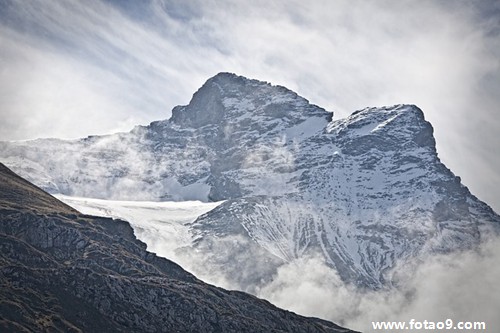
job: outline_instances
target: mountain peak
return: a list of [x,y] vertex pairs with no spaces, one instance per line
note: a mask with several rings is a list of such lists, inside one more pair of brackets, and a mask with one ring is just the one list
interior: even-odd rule
[[411,143],[417,145],[414,147],[429,147],[435,150],[435,141],[433,135],[433,129],[431,124],[425,120],[424,115],[421,109],[414,105],[408,104],[398,104],[398,105],[379,107],[373,107],[367,108],[353,112],[349,117],[335,121],[328,125],[327,132],[337,134],[341,139],[364,140],[368,138],[373,138],[380,142],[383,141],[384,145],[398,148],[408,149],[407,143]]
[[217,82],[218,84],[222,84],[226,83],[235,84],[237,83],[244,84],[248,81],[257,81],[259,80],[255,80],[249,79],[243,76],[238,75],[234,73],[228,72],[221,72],[208,79],[205,84],[207,84],[213,82]]
[[251,79],[231,73],[222,72],[207,80],[205,84],[195,93],[187,106],[177,106],[172,111],[171,121],[175,124],[187,127],[197,128],[209,125],[215,125],[229,121],[234,122],[235,118],[251,115],[259,115],[266,119],[285,118],[300,118],[320,115],[331,120],[331,113],[311,104],[307,100],[296,93],[284,87],[272,85],[267,82]]

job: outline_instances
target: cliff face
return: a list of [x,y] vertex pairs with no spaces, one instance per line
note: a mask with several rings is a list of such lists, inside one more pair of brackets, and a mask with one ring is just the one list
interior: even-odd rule
[[318,319],[303,317],[277,308],[267,302],[244,293],[228,291],[203,283],[174,263],[146,251],[145,244],[136,239],[128,222],[82,215],[16,175],[4,166],[0,166],[0,330],[11,332],[49,331],[56,332],[265,332],[273,331],[314,332],[350,332],[332,323]]

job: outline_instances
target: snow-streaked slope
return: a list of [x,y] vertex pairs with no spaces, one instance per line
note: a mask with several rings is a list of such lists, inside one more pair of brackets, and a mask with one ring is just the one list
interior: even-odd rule
[[155,253],[160,256],[170,258],[175,257],[175,250],[184,247],[188,247],[192,245],[192,236],[189,231],[189,224],[193,222],[201,215],[211,210],[221,204],[221,202],[211,203],[204,203],[199,201],[169,202],[127,201],[106,200],[100,199],[77,197],[73,197],[62,195],[55,195],[55,197],[81,212],[90,215],[109,217],[128,221],[132,225],[136,237],[146,243],[148,251]]
[[279,264],[313,253],[320,255],[330,267],[335,268],[343,280],[368,288],[378,288],[391,282],[390,270],[397,262],[474,247],[490,233],[499,231],[500,217],[484,203],[478,200],[438,158],[431,124],[425,120],[423,112],[413,104],[362,109],[343,119],[332,120],[332,114],[283,87],[222,72],[210,79],[196,92],[188,105],[173,108],[171,119],[154,122],[147,126],[139,126],[130,132],[71,141],[41,140],[0,144],[0,159],[24,177],[50,191],[67,195],[122,200],[183,201],[192,200],[224,202],[187,225],[193,241],[192,248],[203,254],[205,262],[223,272],[244,289],[256,287],[271,276]]

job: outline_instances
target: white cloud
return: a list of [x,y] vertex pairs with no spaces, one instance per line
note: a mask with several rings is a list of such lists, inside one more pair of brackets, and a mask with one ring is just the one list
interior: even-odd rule
[[0,108],[3,114],[0,139],[28,139],[42,136],[73,137],[129,129],[134,124],[169,118],[172,106],[187,103],[195,90],[210,76],[220,71],[229,71],[287,86],[313,102],[336,112],[336,117],[342,117],[359,108],[400,103],[418,104],[434,126],[440,157],[480,197],[500,211],[500,188],[498,131],[500,124],[498,114],[500,78],[500,27],[495,15],[499,10],[496,2],[386,1],[262,1],[254,2],[214,1],[192,2],[157,0],[143,6],[144,14],[135,8],[119,9],[125,3],[93,1],[19,1],[11,0],[4,15],[8,16],[0,31],[2,70],[0,74]]
[[419,264],[413,263],[415,267],[400,280],[399,286],[377,291],[362,291],[343,283],[334,271],[317,258],[302,258],[280,267],[277,274],[272,282],[259,290],[258,296],[266,298],[278,306],[306,315],[322,317],[354,329],[369,332],[372,328],[372,321],[404,321],[408,322],[412,319],[422,322],[425,320],[437,322],[452,319],[455,324],[460,321],[485,322],[487,328],[486,332],[497,332],[500,328],[500,321],[497,313],[500,306],[500,287],[498,283],[500,272],[497,263],[500,259],[500,240],[487,241],[478,251],[473,251],[437,256]]

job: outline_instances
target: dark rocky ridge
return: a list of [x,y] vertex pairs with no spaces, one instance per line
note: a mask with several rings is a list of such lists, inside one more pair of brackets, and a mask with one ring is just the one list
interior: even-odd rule
[[58,200],[19,176],[9,169],[4,165],[0,163],[0,184],[2,190],[0,193],[0,208],[9,208],[31,210],[40,213],[58,213],[73,214],[78,213],[76,210]]
[[174,263],[146,251],[146,245],[136,239],[129,224],[123,221],[95,217],[81,214],[16,175],[0,163],[0,331],[11,332],[352,332],[330,322],[314,318],[307,318],[277,308],[268,302],[241,292],[229,291],[203,283]]

